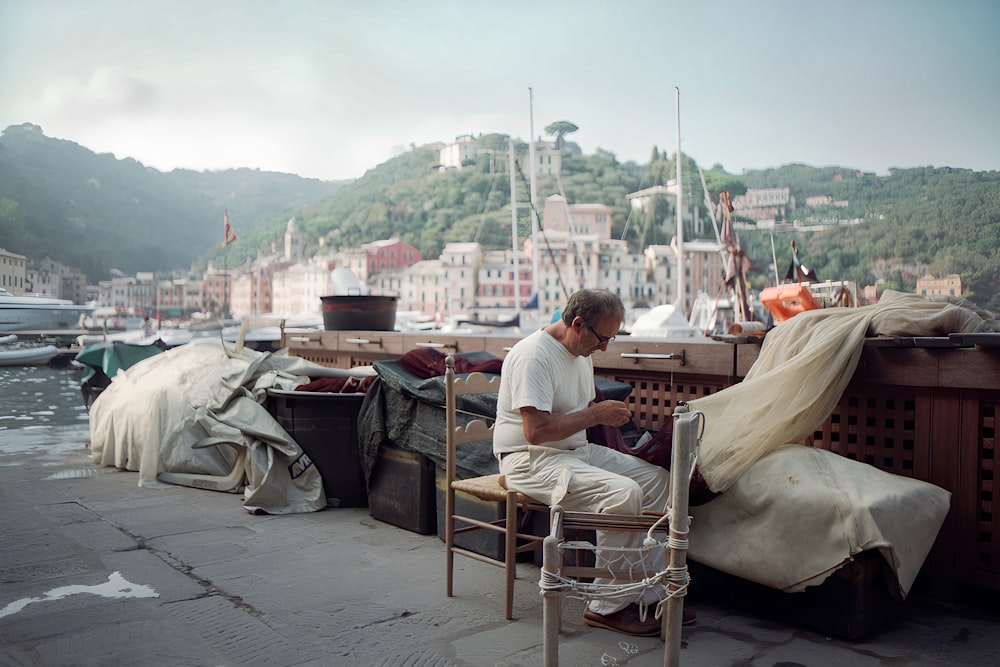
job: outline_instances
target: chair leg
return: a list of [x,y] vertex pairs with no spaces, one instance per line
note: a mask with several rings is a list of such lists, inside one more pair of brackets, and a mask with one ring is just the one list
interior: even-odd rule
[[517,519],[517,504],[516,495],[508,492],[506,501],[505,546],[505,618],[509,620],[513,618],[513,603],[514,587],[516,576],[516,553],[518,524]]
[[[561,623],[560,612],[560,594],[555,591],[543,589],[543,661],[544,667],[558,667],[558,651],[559,631]],[[551,535],[543,540],[543,578],[546,572],[551,573],[558,571],[560,555],[557,538]]]
[[453,597],[454,550],[454,521],[453,517],[454,513],[455,501],[454,490],[449,487],[446,491],[446,509],[445,513],[446,529],[446,597]]

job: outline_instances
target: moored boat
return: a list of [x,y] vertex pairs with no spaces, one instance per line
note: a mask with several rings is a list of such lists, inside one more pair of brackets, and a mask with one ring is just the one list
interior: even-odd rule
[[0,346],[0,366],[35,366],[46,365],[58,355],[58,350],[55,345],[48,344],[42,345],[37,345],[25,343],[13,343]]

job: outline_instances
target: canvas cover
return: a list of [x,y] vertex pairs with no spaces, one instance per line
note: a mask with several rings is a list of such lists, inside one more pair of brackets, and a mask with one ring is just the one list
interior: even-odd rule
[[706,414],[706,425],[699,456],[699,469],[713,491],[726,491],[757,459],[778,448],[803,441],[828,418],[854,373],[867,336],[946,336],[951,333],[967,333],[990,330],[988,324],[973,310],[947,302],[933,301],[915,294],[886,291],[877,304],[860,308],[830,308],[807,311],[775,326],[768,334],[758,357],[743,381],[714,394],[690,401],[690,408]]
[[[443,376],[423,378],[409,371],[400,360],[386,360],[373,363],[378,378],[367,391],[359,413],[359,437],[362,465],[367,479],[374,468],[380,445],[387,443],[425,455],[443,469],[445,465],[445,384]],[[492,452],[492,442],[466,444],[458,449],[456,462],[459,478],[465,478],[498,473],[498,463]],[[495,418],[497,394],[459,396],[457,405],[459,426],[476,417]],[[624,400],[632,390],[630,385],[598,376],[595,380],[596,389],[605,397]],[[454,355],[470,364],[479,364],[497,358],[487,352],[473,352]]]
[[212,339],[196,340],[146,359],[125,370],[120,369],[90,409],[91,453],[95,462],[139,473],[139,486],[159,486],[158,475],[163,472],[226,476],[232,472],[241,448],[248,448],[243,506],[249,511],[277,514],[320,510],[327,504],[319,471],[304,458],[301,448],[264,408],[266,388],[292,389],[317,377],[337,377],[362,373],[324,367],[288,354],[260,352]]
[[892,474],[823,449],[794,445],[770,452],[754,463],[727,491],[705,505],[693,507],[689,557],[713,568],[787,592],[797,592],[821,583],[860,552],[878,548],[898,581],[901,595],[906,596],[927,555],[948,512],[951,493],[929,483]]
[[791,593],[819,583],[861,550],[879,549],[896,574],[903,596],[908,591],[948,512],[950,493],[929,483],[897,476],[824,450],[797,445],[827,420],[854,373],[866,336],[936,336],[990,330],[990,325],[971,307],[888,290],[877,304],[857,309],[832,308],[804,312],[770,330],[758,358],[743,382],[690,402],[690,409],[705,414],[705,426],[698,456],[698,468],[712,490],[723,494],[702,507],[692,508],[691,558],[717,569]]

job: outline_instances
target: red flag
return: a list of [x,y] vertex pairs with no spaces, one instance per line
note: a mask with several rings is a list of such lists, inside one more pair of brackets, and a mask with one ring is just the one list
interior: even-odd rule
[[224,240],[221,247],[225,247],[237,240],[237,237],[231,227],[227,207],[226,205],[224,215]]

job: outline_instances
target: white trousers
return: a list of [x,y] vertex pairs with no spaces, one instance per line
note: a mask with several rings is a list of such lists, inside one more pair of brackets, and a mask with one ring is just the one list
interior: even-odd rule
[[[561,505],[565,510],[627,515],[637,515],[646,509],[665,514],[669,501],[669,471],[638,458],[599,445],[590,444],[570,451],[530,445],[528,451],[509,453],[500,461],[500,471],[505,477],[507,486],[548,505]],[[665,567],[665,551],[658,547],[643,552],[614,550],[618,548],[637,548],[642,546],[646,534],[639,531],[597,531],[597,546],[610,548],[597,550],[597,564],[604,567],[615,561],[618,568],[644,568],[650,575],[660,571]],[[638,600],[637,595],[591,600],[590,609],[600,615],[613,613]],[[645,602],[654,603],[662,597],[662,588],[647,590],[643,596]],[[609,578],[597,578],[595,584],[622,583]]]

